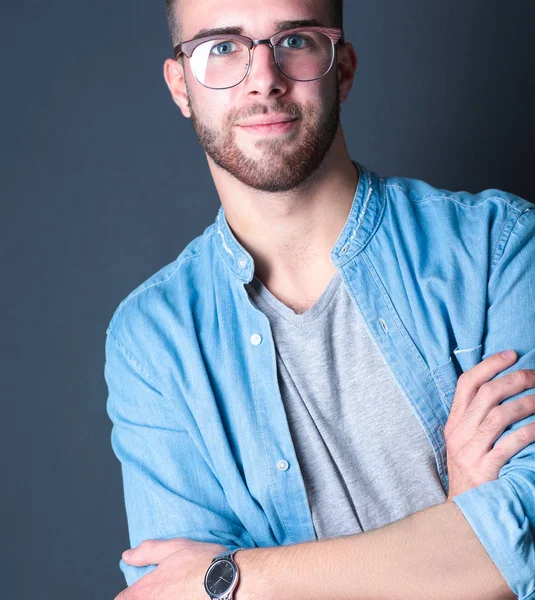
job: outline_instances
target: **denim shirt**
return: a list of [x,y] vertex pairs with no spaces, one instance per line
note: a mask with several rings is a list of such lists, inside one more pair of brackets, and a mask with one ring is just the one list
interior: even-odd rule
[[[230,549],[294,544],[315,539],[310,510],[277,381],[275,348],[268,319],[251,301],[244,286],[254,275],[254,260],[233,234],[221,206],[214,222],[187,245],[177,258],[134,289],[117,307],[107,327],[105,377],[108,388],[107,412],[112,422],[111,446],[121,464],[128,526],[132,548],[146,539],[184,538],[220,544]],[[535,369],[535,204],[512,194],[491,188],[476,194],[439,189],[415,178],[381,177],[354,160],[360,175],[350,212],[330,254],[375,343],[427,436],[436,460],[436,469],[447,494],[448,479],[444,431],[459,375],[488,356],[512,347],[520,358],[497,377],[522,368]],[[498,477],[453,498],[512,591],[522,600],[535,600],[535,443],[514,455],[501,469]],[[129,586],[156,566],[133,567],[122,560],[118,561]],[[535,414],[513,424],[498,438],[535,420]],[[535,392],[533,387],[508,398],[505,403]]]

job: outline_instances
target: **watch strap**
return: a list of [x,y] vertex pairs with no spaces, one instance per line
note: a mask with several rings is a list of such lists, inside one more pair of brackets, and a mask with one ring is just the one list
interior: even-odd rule
[[237,549],[229,551],[224,551],[215,556],[212,560],[212,562],[221,558],[229,558],[233,559],[234,554],[242,548],[237,548]]

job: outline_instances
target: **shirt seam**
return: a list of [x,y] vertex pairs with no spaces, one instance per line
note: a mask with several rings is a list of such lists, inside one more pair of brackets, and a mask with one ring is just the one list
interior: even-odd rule
[[108,334],[107,333],[108,338],[112,340],[119,350],[129,361],[133,363],[134,367],[138,370],[138,372],[144,376],[153,388],[161,394],[150,375],[147,368],[143,364],[137,357],[117,336],[114,332],[110,330]]
[[[365,251],[363,253],[363,263],[375,283],[376,287],[383,299],[386,309],[389,313],[398,332],[414,358],[421,366],[423,372],[427,380],[430,384],[438,393],[440,398],[440,390],[435,381],[429,368],[408,334],[404,329],[403,322],[395,310],[395,307],[373,265],[372,261]],[[417,413],[418,419],[431,446],[436,459],[437,464],[447,476],[447,467],[440,452],[439,445],[434,442],[435,436],[425,425],[425,416],[418,403],[419,402],[413,402],[406,392],[406,387],[395,372],[382,349],[373,335],[373,340],[382,356],[392,375],[397,383],[402,394],[413,409]],[[361,310],[366,327],[371,337],[373,334],[369,329],[362,311]],[[402,327],[398,326],[398,318]]]
[[[492,277],[493,269],[505,253],[506,248],[512,233],[523,215],[533,210],[527,207],[524,211],[517,215],[513,215],[505,224],[493,251],[490,266],[491,272],[488,278]],[[499,251],[501,244],[501,252]]]
[[120,313],[128,302],[140,294],[156,286],[167,282],[174,277],[181,265],[186,261],[197,257],[203,253],[206,247],[206,241],[213,235],[214,231],[213,228],[210,232],[204,235],[202,248],[196,253],[182,258],[169,276],[163,280],[155,282],[130,293],[119,305],[108,327],[107,333],[111,333],[114,327]]
[[[234,267],[234,262],[231,260],[224,254],[221,246],[223,246],[226,252],[232,256],[235,261],[234,251],[227,245],[225,235],[221,229],[220,223],[216,221],[215,225],[217,226],[217,233],[221,236],[222,244],[216,244],[217,249],[222,259],[225,264],[235,276],[243,280],[243,273],[239,270]],[[237,250],[240,252],[244,251],[247,252],[244,248],[240,248],[239,242],[237,240],[233,240],[231,231],[231,236],[229,241],[233,244],[237,244]]]
[[[480,205],[491,200],[499,200],[510,207],[514,211],[523,215],[523,212],[512,204],[504,197],[497,195],[491,196],[474,205],[465,204],[454,197],[443,194],[427,194],[417,200],[411,198],[411,191],[407,188],[398,184],[392,183],[385,183],[385,187],[396,188],[405,193],[410,201],[420,203],[429,200],[436,200],[440,199],[453,201],[454,202],[465,208],[476,208]],[[472,198],[479,194],[471,194]],[[527,208],[524,212],[531,209]]]
[[[141,376],[145,377],[147,382],[162,399],[162,402],[169,404],[168,398],[172,398],[172,394],[162,392],[154,383],[154,381],[150,375],[149,371],[131,350],[118,338],[114,332],[107,333],[109,339],[114,343],[120,353],[132,364],[132,368],[138,372]],[[213,475],[215,480],[224,494],[226,493],[209,454],[206,455],[198,446],[194,439],[191,432],[186,425],[179,430],[183,433],[187,434],[192,443],[199,455]],[[235,509],[228,503],[229,511],[236,517],[240,527],[244,528],[241,519]],[[184,401],[184,405],[196,427],[198,427],[197,421],[192,413],[188,403]]]

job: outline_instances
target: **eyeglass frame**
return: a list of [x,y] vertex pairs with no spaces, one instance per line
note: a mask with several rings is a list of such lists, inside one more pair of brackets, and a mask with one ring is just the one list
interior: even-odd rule
[[[277,32],[271,38],[255,40],[246,36],[235,34],[216,34],[204,36],[183,42],[174,47],[175,60],[178,60],[183,53],[190,60],[194,51],[199,45],[212,40],[226,40],[230,41],[234,40],[242,42],[247,48],[249,52],[248,68],[240,81],[234,85],[221,88],[214,88],[206,85],[199,81],[194,71],[195,78],[200,84],[209,89],[221,90],[235,87],[244,81],[248,75],[250,71],[252,63],[252,57],[251,52],[254,47],[261,44],[266,44],[270,46],[273,52],[273,57],[276,65],[283,75],[295,81],[308,82],[320,79],[329,73],[333,66],[336,53],[335,46],[345,44],[344,34],[342,28],[338,28],[318,26],[300,26]],[[275,46],[280,40],[289,35],[302,31],[308,31],[321,33],[330,38],[333,52],[332,51],[331,64],[324,74],[316,78],[307,80],[295,79],[286,74],[278,61],[275,50]]]

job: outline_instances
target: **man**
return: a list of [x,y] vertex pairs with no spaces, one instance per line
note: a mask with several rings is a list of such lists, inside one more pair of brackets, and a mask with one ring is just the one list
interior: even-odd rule
[[[341,2],[313,0],[175,0],[167,3],[177,59],[166,60],[163,74],[175,102],[193,125],[204,150],[222,205],[215,221],[173,261],[135,289],[117,308],[107,329],[106,365],[113,448],[122,464],[126,507],[133,553],[119,562],[129,586],[120,598],[340,598],[417,599],[535,598],[535,432],[533,415],[535,351],[535,205],[499,189],[473,194],[439,190],[419,180],[379,176],[349,156],[338,115],[351,87],[357,62],[353,46],[343,39]],[[508,347],[517,350],[512,360],[499,356]],[[241,548],[230,560],[218,555]]]

